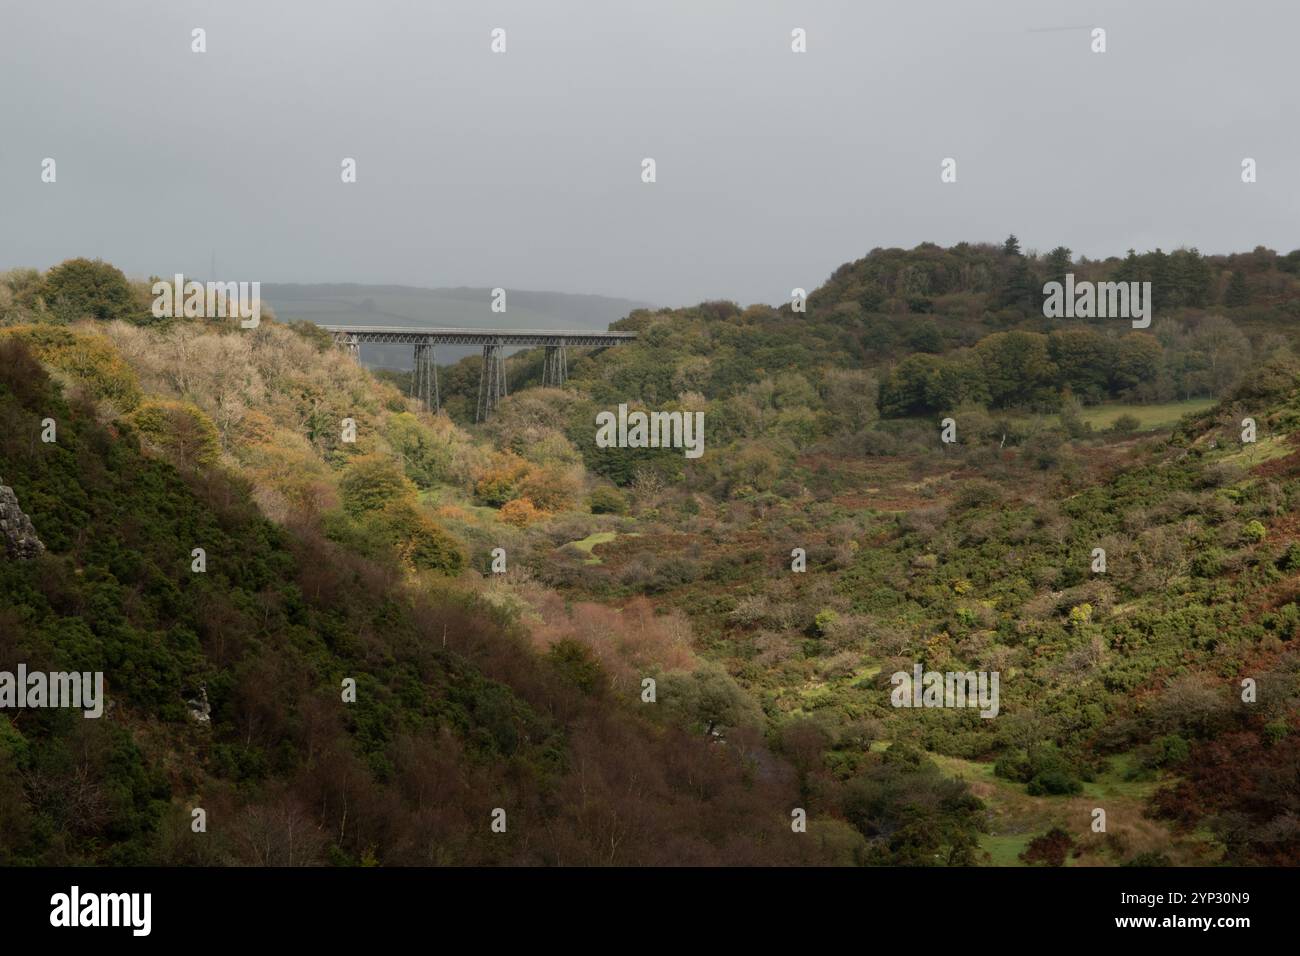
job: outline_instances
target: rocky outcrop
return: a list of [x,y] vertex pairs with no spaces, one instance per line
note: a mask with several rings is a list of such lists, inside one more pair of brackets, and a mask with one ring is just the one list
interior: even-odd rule
[[206,691],[206,686],[201,686],[199,695],[195,698],[186,701],[190,717],[200,723],[210,723],[211,708]]
[[0,484],[0,541],[4,546],[5,553],[10,559],[28,560],[36,557],[45,550],[30,519],[20,508],[16,495],[10,487]]

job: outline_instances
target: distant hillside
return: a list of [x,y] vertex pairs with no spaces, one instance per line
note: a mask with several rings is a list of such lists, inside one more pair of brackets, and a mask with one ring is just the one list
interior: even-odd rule
[[[434,289],[398,285],[334,284],[275,284],[264,284],[261,291],[283,322],[303,320],[320,324],[423,325],[462,327],[558,328],[603,330],[635,309],[648,306],[643,302],[601,296],[507,289],[507,312],[491,312],[491,289],[463,287]],[[364,346],[362,358],[366,364],[397,369],[412,368],[412,349],[404,346]],[[450,363],[471,353],[474,349],[439,349],[439,362]]]

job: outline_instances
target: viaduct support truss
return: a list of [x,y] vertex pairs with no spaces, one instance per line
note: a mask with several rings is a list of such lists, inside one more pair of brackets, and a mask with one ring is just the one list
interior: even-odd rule
[[560,387],[567,379],[567,349],[573,347],[598,349],[627,344],[636,338],[635,332],[607,332],[528,330],[496,330],[345,326],[320,326],[332,335],[335,345],[346,349],[353,360],[360,360],[360,344],[408,344],[414,347],[414,365],[410,393],[425,410],[437,412],[441,407],[435,346],[440,345],[479,346],[482,350],[482,362],[475,421],[487,421],[508,393],[504,347],[541,347],[545,349],[542,376],[543,387]]
[[424,410],[436,412],[440,410],[440,397],[436,351],[435,346],[428,344],[415,344],[414,349],[414,363],[410,391],[410,396],[418,401]]
[[546,346],[543,368],[542,387],[561,387],[567,380],[567,352],[565,346]]

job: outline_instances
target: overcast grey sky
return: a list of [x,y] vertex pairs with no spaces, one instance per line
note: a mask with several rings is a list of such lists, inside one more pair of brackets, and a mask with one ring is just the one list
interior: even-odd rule
[[[1292,0],[1127,0],[1120,2],[929,0],[528,0],[521,2],[374,0],[0,0],[0,267],[48,266],[75,255],[103,256],[134,276],[182,271],[204,278],[214,249],[220,279],[492,286],[606,294],[676,305],[712,298],[778,302],[874,247],[998,240],[1014,230],[1028,249],[1064,244],[1089,257],[1193,244],[1205,252],[1300,247],[1300,133],[1296,50],[1300,5]],[[489,52],[491,28],[507,29],[507,54]],[[1258,160],[1258,183],[1240,182],[1242,157]],[[190,53],[192,27],[206,28],[208,53]],[[1090,52],[1091,27],[1107,29],[1107,53]],[[357,158],[358,183],[340,182],[340,161]],[[941,159],[957,159],[958,182],[940,183]],[[807,54],[790,52],[792,28],[807,30]],[[657,160],[657,183],[641,183],[641,158]],[[40,182],[42,158],[57,160],[57,183]]]

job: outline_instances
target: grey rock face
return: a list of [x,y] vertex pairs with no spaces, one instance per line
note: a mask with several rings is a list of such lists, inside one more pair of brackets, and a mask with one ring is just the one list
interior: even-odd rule
[[0,484],[0,539],[3,543],[7,556],[12,559],[27,560],[34,558],[45,550],[29,517],[21,510],[16,495],[10,487]]
[[211,708],[206,691],[206,686],[201,686],[198,697],[186,701],[190,717],[200,723],[210,723]]

